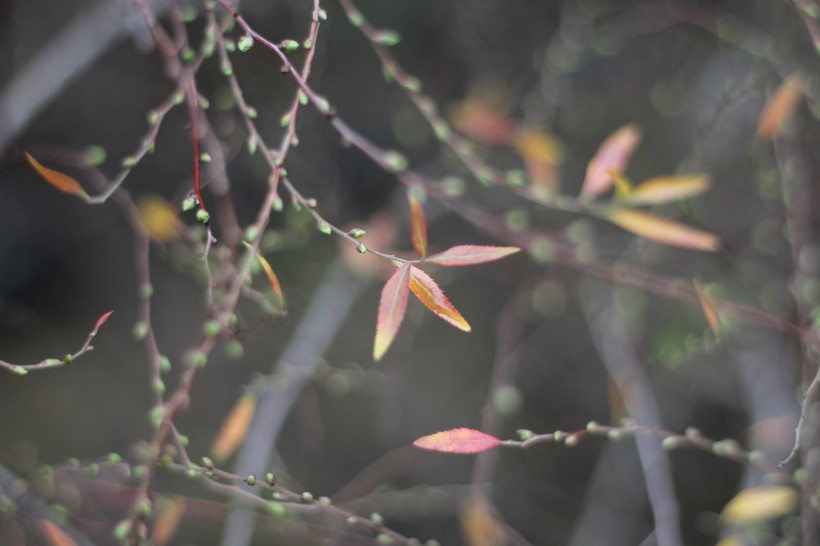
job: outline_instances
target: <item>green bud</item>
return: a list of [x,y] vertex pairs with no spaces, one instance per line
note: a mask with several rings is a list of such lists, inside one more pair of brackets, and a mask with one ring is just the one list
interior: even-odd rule
[[189,441],[190,441],[188,436],[180,434],[179,437],[179,442],[182,446],[187,448],[189,445]]
[[154,380],[152,385],[152,389],[154,393],[160,395],[164,394],[166,389],[165,384],[163,380],[159,378]]
[[272,209],[276,212],[282,212],[284,208],[284,204],[282,200],[279,196],[276,196],[272,203]]
[[332,229],[330,225],[326,222],[320,222],[318,227],[320,232],[326,235],[330,235],[332,233]]
[[323,9],[319,9],[318,12],[318,18],[322,21],[326,21],[327,19],[327,14],[325,10]]
[[524,429],[518,429],[516,432],[521,440],[524,441],[531,439],[535,435],[533,431],[532,430]]
[[435,122],[432,127],[435,136],[437,140],[443,142],[447,141],[450,136],[451,132],[449,127],[446,123],[442,122]]
[[209,163],[213,160],[212,159],[211,155],[205,152],[204,152],[200,154],[200,162],[205,163]]
[[267,509],[270,514],[275,517],[282,517],[286,514],[285,508],[280,502],[272,501],[267,502]]
[[166,411],[164,406],[160,405],[154,407],[149,410],[148,419],[153,428],[158,429],[164,420]]
[[258,236],[258,228],[255,226],[249,226],[245,231],[244,237],[245,241],[249,242],[253,242]]
[[95,463],[90,463],[85,469],[85,474],[89,476],[93,477],[98,475],[100,470],[99,465]]
[[356,27],[360,27],[364,23],[364,19],[362,15],[357,11],[355,11],[349,15],[349,20],[352,25]]
[[302,501],[306,503],[311,503],[315,500],[314,499],[313,495],[309,492],[303,492],[301,495]]
[[358,519],[354,516],[349,516],[346,520],[346,524],[351,527],[357,525],[358,521]]
[[237,44],[237,48],[242,52],[247,52],[252,46],[254,42],[253,38],[248,35],[244,35],[238,40]]
[[266,473],[265,478],[265,482],[270,485],[272,486],[276,484],[276,478],[274,474],[272,473]]
[[[291,116],[289,113],[282,115],[280,119],[280,126],[284,127],[288,126],[291,122]],[[300,97],[301,95],[301,90],[300,92]]]
[[300,90],[297,95],[298,97],[298,102],[303,106],[307,105],[309,101],[308,97],[304,92]]
[[188,64],[195,59],[195,52],[190,48],[185,48],[182,52],[181,57],[184,63]]
[[197,19],[198,11],[192,6],[182,6],[180,12],[181,10],[181,17],[184,23],[189,23]]
[[185,365],[199,367],[204,366],[207,362],[207,356],[204,352],[197,350],[187,351],[184,357]]
[[379,545],[387,546],[395,544],[395,540],[390,536],[384,533],[380,533],[380,534],[376,536],[375,542]]
[[88,165],[94,166],[98,166],[105,162],[107,155],[106,151],[103,147],[95,145],[87,147],[84,152],[85,156],[85,160]]
[[170,359],[164,355],[159,356],[159,366],[160,372],[165,373],[170,372],[172,367]]
[[599,430],[600,429],[600,425],[596,422],[595,421],[591,421],[587,423],[586,428],[587,431],[593,433]]
[[127,156],[123,158],[121,162],[121,166],[125,168],[133,168],[137,163],[137,158],[133,156]]
[[184,100],[184,93],[180,91],[175,91],[171,98],[171,99],[173,103],[177,105],[181,104]]
[[256,483],[256,476],[252,474],[248,475],[245,479],[246,484],[250,486],[254,486]]
[[363,243],[359,243],[358,245],[357,243],[356,249],[359,253],[363,254],[367,252],[367,248]]
[[374,37],[374,41],[384,46],[390,47],[399,43],[401,39],[401,37],[399,33],[393,30],[380,30]]
[[188,212],[192,210],[196,207],[197,201],[195,196],[189,196],[183,200],[181,207],[182,211]]
[[373,512],[370,516],[369,518],[372,523],[377,526],[381,526],[384,524],[384,520],[382,515],[376,512]]
[[305,49],[311,49],[313,45],[313,41],[312,40],[308,38],[303,41],[303,44],[302,44]]
[[126,519],[121,521],[116,525],[112,534],[117,541],[121,542],[125,542],[128,538],[130,534],[132,526],[130,520]]
[[389,170],[396,173],[403,172],[407,167],[407,160],[401,153],[394,151],[386,151],[382,158],[382,161]]
[[564,439],[564,444],[568,447],[573,447],[577,445],[579,441],[579,436],[573,434],[566,437],[565,441]]
[[233,360],[238,360],[242,358],[244,354],[244,348],[242,344],[239,340],[231,340],[225,345],[225,349],[227,356]]
[[680,443],[676,437],[669,436],[662,439],[661,446],[663,450],[670,451],[676,449]]
[[247,145],[248,153],[251,155],[255,154],[258,148],[258,143],[255,138],[256,137],[250,136],[247,140]]
[[202,208],[200,208],[196,213],[196,219],[201,223],[206,224],[208,223],[210,219],[210,215],[208,211]]
[[418,93],[421,91],[422,87],[421,81],[417,78],[411,76],[404,79],[402,83],[403,87],[408,91],[412,93]]
[[289,53],[295,51],[299,48],[299,43],[293,40],[284,40],[280,46],[284,51]]
[[329,506],[333,503],[332,502],[330,498],[326,496],[322,496],[318,498],[318,503],[323,506]]
[[248,106],[247,111],[246,113],[249,119],[256,119],[258,115],[258,114],[257,110],[253,107],[252,106]]
[[135,340],[139,341],[143,340],[146,336],[148,332],[148,325],[144,322],[140,321],[135,324],[132,330],[132,334]]
[[226,76],[231,76],[233,73],[233,69],[231,65],[227,63],[222,63],[221,66],[221,72]]
[[147,300],[151,298],[153,294],[153,286],[149,283],[145,283],[140,285],[139,290],[139,297],[144,300]]
[[213,462],[210,458],[206,457],[202,457],[201,460],[201,465],[207,469],[212,469],[214,468],[214,464]]
[[73,361],[73,355],[71,354],[66,354],[63,358],[63,362],[66,364],[71,364]]
[[359,239],[363,237],[366,233],[366,231],[362,229],[356,228],[352,229],[348,232],[349,236],[355,239]]
[[147,118],[148,124],[152,126],[158,124],[160,119],[160,115],[158,111],[154,110],[150,110],[147,114]]
[[209,108],[210,104],[209,100],[205,97],[200,95],[199,100],[199,104],[200,106],[203,110],[207,110]]

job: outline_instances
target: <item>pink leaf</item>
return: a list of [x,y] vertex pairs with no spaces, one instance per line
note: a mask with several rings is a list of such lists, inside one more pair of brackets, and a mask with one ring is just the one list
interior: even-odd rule
[[640,130],[634,125],[630,124],[622,127],[604,141],[588,165],[581,193],[583,197],[596,197],[604,193],[612,186],[614,179],[611,173],[613,169],[619,172],[625,171],[632,154],[640,139],[641,135]]
[[477,430],[466,428],[458,428],[440,432],[422,437],[414,441],[413,445],[421,448],[440,452],[464,454],[469,454],[482,452],[503,445],[500,439]]
[[405,263],[389,279],[382,290],[378,312],[373,354],[374,360],[380,360],[391,344],[399,328],[404,317],[408,302],[410,274],[410,263]]
[[105,323],[113,312],[113,310],[101,315],[95,324],[94,333],[98,331],[101,326],[105,324]]
[[435,263],[444,266],[462,266],[473,265],[497,260],[520,251],[518,247],[506,247],[474,245],[459,245],[433,255],[426,259],[427,262]]

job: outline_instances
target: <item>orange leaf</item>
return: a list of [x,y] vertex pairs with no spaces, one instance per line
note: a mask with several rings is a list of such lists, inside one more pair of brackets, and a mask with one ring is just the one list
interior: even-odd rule
[[685,248],[714,252],[720,249],[721,241],[717,236],[677,222],[640,211],[627,209],[611,209],[607,215],[607,219],[624,229],[655,242]]
[[175,208],[162,198],[152,195],[141,199],[138,205],[138,209],[141,222],[149,237],[155,241],[160,242],[167,242],[178,238],[181,234],[183,230],[183,225],[178,216]]
[[412,194],[408,194],[408,198],[410,207],[410,213],[411,235],[413,245],[416,251],[422,258],[426,257],[427,251],[427,229],[425,217],[423,209],[421,205]]
[[62,192],[84,197],[88,196],[79,183],[73,178],[67,175],[48,168],[39,163],[30,153],[24,151],[24,156],[33,168],[50,184]]
[[503,523],[499,519],[489,502],[483,496],[474,494],[461,505],[459,512],[459,518],[463,537],[467,546],[504,546],[508,543]]
[[515,123],[496,107],[484,99],[476,98],[468,98],[453,108],[450,116],[455,127],[468,136],[485,143],[494,144],[507,144],[512,138]]
[[63,529],[53,522],[49,520],[41,520],[40,525],[43,533],[51,546],[77,546],[76,541],[69,536]]
[[517,150],[524,160],[526,165],[529,183],[533,186],[550,189],[557,189],[558,183],[558,171],[557,166],[563,161],[563,147],[560,141],[551,135],[543,132],[528,128],[523,128],[515,135],[514,144]]
[[709,325],[717,338],[720,339],[721,335],[721,328],[714,302],[711,297],[707,294],[704,286],[698,279],[694,279],[693,281],[701,307]]
[[419,300],[435,314],[455,327],[467,332],[471,331],[471,327],[467,322],[450,302],[442,290],[432,278],[421,270],[411,265],[410,270],[410,289]]
[[253,418],[257,401],[256,397],[250,394],[245,394],[237,402],[226,417],[211,447],[211,455],[214,460],[220,462],[229,458],[243,441]]
[[443,266],[465,266],[478,264],[497,260],[520,251],[518,247],[508,247],[473,245],[459,245],[433,255],[426,259],[426,262],[434,263]]
[[153,543],[157,546],[164,546],[170,543],[176,534],[185,512],[186,506],[186,501],[184,497],[175,496],[161,504],[152,530],[151,537]]
[[617,200],[633,205],[656,204],[669,203],[697,195],[709,189],[711,184],[707,174],[688,174],[686,175],[674,175],[651,178],[633,189]]
[[[269,263],[258,251],[255,255],[263,269],[267,277],[278,300],[280,307],[284,309],[285,303],[284,298],[280,283],[277,277]],[[242,242],[247,248],[252,249],[251,245],[244,241]]]
[[410,278],[410,266],[408,262],[397,269],[384,286],[382,290],[378,312],[373,354],[374,360],[380,360],[391,344],[403,320],[406,310],[408,301]]
[[780,133],[795,112],[806,84],[806,78],[801,72],[795,72],[781,83],[767,102],[762,111],[758,121],[757,130],[757,137],[762,140],[769,140]]
[[604,141],[588,164],[581,192],[581,197],[596,197],[607,191],[612,185],[614,180],[610,170],[614,169],[621,173],[625,171],[633,152],[640,140],[641,136],[640,130],[634,125],[630,124],[622,127]]
[[502,445],[502,440],[477,430],[466,428],[458,428],[440,432],[422,437],[414,441],[413,445],[420,448],[441,452],[465,454],[479,453]]

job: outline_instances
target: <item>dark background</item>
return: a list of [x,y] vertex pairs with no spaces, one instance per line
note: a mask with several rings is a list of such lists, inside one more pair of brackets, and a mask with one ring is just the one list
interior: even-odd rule
[[[582,429],[590,419],[608,423],[615,408],[589,316],[591,308],[611,308],[659,403],[663,426],[676,432],[695,425],[714,438],[731,437],[778,457],[790,448],[799,360],[792,338],[735,322],[718,346],[696,301],[682,302],[603,282],[556,263],[542,264],[522,253],[495,264],[433,273],[474,331],[458,333],[413,302],[399,336],[381,364],[370,359],[380,284],[374,279],[346,318],[315,379],[306,383],[277,442],[283,467],[274,469],[295,489],[341,498],[359,513],[381,512],[390,527],[410,535],[459,545],[458,507],[468,495],[474,458],[416,451],[407,446],[417,437],[450,427],[479,427],[498,347],[518,353],[501,437],[512,438],[519,427],[542,432]],[[359,8],[377,28],[397,29],[404,39],[391,50],[445,113],[467,97],[489,96],[513,119],[553,133],[566,144],[561,191],[577,195],[587,162],[603,139],[625,123],[637,123],[645,135],[627,172],[634,181],[680,170],[710,173],[715,187],[705,195],[658,211],[722,236],[728,248],[714,255],[650,244],[600,221],[531,205],[500,188],[486,189],[470,183],[467,198],[493,212],[521,209],[532,227],[571,234],[606,260],[628,259],[658,273],[713,282],[722,297],[794,319],[790,284],[794,264],[783,232],[782,175],[771,148],[753,141],[757,117],[771,89],[796,68],[810,73],[808,95],[818,92],[816,53],[794,7],[786,1],[659,2],[453,0],[449,1],[361,0]],[[94,343],[95,351],[70,366],[20,377],[0,375],[0,460],[24,476],[36,461],[57,465],[70,456],[89,461],[109,452],[128,454],[136,441],[149,438],[150,388],[144,349],[132,336],[137,303],[132,232],[115,205],[89,206],[46,185],[9,147],[0,175],[0,358],[22,365],[77,349],[100,313],[115,310]],[[590,439],[573,448],[546,444],[525,451],[501,450],[493,477],[492,499],[501,517],[530,544],[639,544],[651,534],[652,520],[634,442]],[[105,146],[109,176],[144,134],[146,113],[172,92],[157,53],[145,48],[144,31],[117,39],[57,93],[14,140],[22,148]],[[194,456],[205,455],[224,416],[254,376],[270,372],[339,249],[333,242],[290,214],[275,215],[271,229],[288,242],[267,254],[284,287],[290,314],[254,328],[243,337],[245,357],[233,362],[218,347],[193,389],[191,407],[178,422]],[[463,167],[437,141],[399,88],[385,83],[373,51],[332,0],[317,43],[312,85],[332,101],[342,119],[384,148],[401,149],[413,167],[432,176],[467,175]],[[395,248],[409,250],[405,201],[394,177],[381,171],[354,149],[343,147],[322,116],[306,109],[298,124],[300,144],[288,157],[289,176],[304,194],[317,198],[321,214],[338,225],[364,224],[378,210],[391,210],[402,226]],[[686,544],[714,544],[721,532],[716,515],[742,484],[762,479],[741,466],[701,452],[679,451],[670,455]],[[202,284],[186,272],[194,258],[183,242],[152,248],[155,329],[162,352],[175,361],[199,337],[204,297]],[[0,41],[7,84],[56,36],[95,3],[30,0],[4,4]],[[125,183],[134,198],[157,193],[176,205],[191,187],[190,146],[183,109],[174,109],[162,127],[155,152],[139,165]],[[269,51],[257,46],[232,59],[249,103],[259,110],[259,129],[270,143],[279,142],[279,118],[295,90]],[[273,41],[304,36],[310,13],[307,2],[255,0],[240,8],[253,27]],[[266,185],[263,163],[239,150],[228,166],[241,225],[251,223]],[[430,242],[435,251],[460,243],[497,244],[477,227],[430,205]],[[808,101],[786,137],[805,160],[798,168],[814,181],[818,130]],[[236,113],[218,108],[227,86],[214,59],[201,72],[200,91],[211,100],[210,120],[227,125]],[[215,544],[222,516],[192,518],[177,537],[178,544]],[[520,167],[523,161],[509,148],[479,147],[479,152],[501,168]],[[161,479],[158,488],[211,498],[195,486]],[[520,332],[505,348],[497,336],[506,327]],[[771,428],[764,442],[749,427],[763,421]],[[820,288],[803,292],[810,307],[820,299]],[[357,475],[378,459],[384,463],[363,478]],[[189,26],[194,41],[202,33],[200,20]],[[111,513],[100,517],[112,525],[125,514]]]

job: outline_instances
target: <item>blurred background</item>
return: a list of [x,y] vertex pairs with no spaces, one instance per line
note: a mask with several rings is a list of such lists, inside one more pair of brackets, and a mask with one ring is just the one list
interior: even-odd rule
[[[325,496],[364,517],[375,511],[397,532],[446,544],[634,545],[659,543],[641,461],[658,463],[686,545],[714,544],[728,532],[717,515],[742,486],[763,482],[762,473],[699,450],[660,452],[658,440],[640,453],[633,439],[585,438],[573,447],[546,443],[524,450],[504,449],[476,457],[424,452],[409,445],[420,436],[460,426],[481,429],[506,439],[522,428],[544,433],[581,430],[591,420],[610,425],[627,416],[680,433],[694,426],[713,439],[732,438],[778,462],[791,450],[803,356],[794,335],[723,315],[718,340],[690,287],[695,277],[708,284],[711,295],[796,323],[810,320],[820,299],[820,249],[814,242],[817,200],[818,58],[796,5],[786,1],[428,0],[359,0],[356,5],[375,28],[398,31],[401,41],[389,50],[458,132],[474,142],[476,154],[501,171],[523,171],[547,190],[577,197],[590,159],[607,136],[626,124],[636,124],[643,136],[625,173],[635,182],[670,173],[708,173],[713,187],[705,194],[652,210],[720,236],[725,246],[715,254],[663,246],[586,215],[538,205],[499,185],[482,186],[434,133],[400,86],[386,82],[377,56],[336,0],[327,0],[309,83],[335,106],[339,117],[382,148],[401,150],[414,170],[442,183],[455,200],[484,210],[499,222],[490,231],[427,199],[431,252],[459,244],[519,244],[521,234],[542,234],[526,252],[480,267],[429,270],[473,329],[469,335],[454,329],[412,300],[399,335],[381,363],[371,358],[382,273],[360,266],[350,245],[320,233],[307,213],[289,206],[273,216],[261,248],[283,285],[288,314],[274,317],[241,305],[238,344],[221,341],[195,382],[189,408],[177,420],[195,460],[207,453],[226,414],[254,380],[276,384],[285,395],[270,406],[282,422],[268,467],[289,488]],[[106,150],[100,170],[111,178],[148,131],[146,115],[174,91],[132,2],[5,0],[0,11],[0,127],[0,360],[25,365],[78,350],[100,314],[114,310],[87,354],[69,366],[22,376],[0,375],[0,462],[21,478],[31,479],[39,464],[60,465],[73,456],[84,466],[114,451],[132,459],[135,445],[150,439],[151,379],[139,328],[134,232],[114,202],[92,207],[47,185],[22,159],[21,148],[93,189],[87,170],[56,162],[69,151]],[[290,180],[334,226],[368,228],[364,243],[384,251],[411,252],[406,195],[396,178],[341,141],[322,115],[305,107],[296,123],[299,142],[285,162]],[[201,338],[205,304],[204,276],[193,237],[203,235],[191,213],[178,214],[192,235],[151,244],[153,327],[161,353],[175,365],[164,381],[175,389],[183,353]],[[210,104],[206,114],[223,144],[239,226],[252,224],[267,187],[268,166],[245,148],[246,133],[216,56],[204,62],[196,81]],[[171,109],[156,138],[156,150],[140,162],[123,184],[135,201],[158,196],[177,209],[192,187],[191,144],[185,108]],[[231,58],[246,99],[258,112],[257,128],[271,147],[281,139],[280,119],[297,91],[271,52],[258,45]],[[133,483],[114,465],[95,479],[75,478],[82,493],[75,503],[41,494],[47,504],[68,504],[78,512],[72,521],[97,544],[111,543],[111,527],[126,515]],[[219,544],[231,516],[229,502],[190,481],[159,474],[156,491],[190,496],[187,515],[172,544]],[[312,16],[310,2],[247,0],[238,9],[258,32],[273,41],[304,39]],[[260,517],[253,544],[368,544],[372,538],[317,521],[284,523]],[[797,70],[806,74],[805,97],[775,147],[754,139],[760,111],[779,83]],[[464,508],[476,484],[494,508],[480,517],[488,529],[506,528],[502,542],[477,542]],[[30,519],[0,518],[0,543],[37,545],[43,539]],[[772,544],[795,533],[793,517],[757,528],[753,544]],[[526,126],[552,151],[540,162],[507,135]],[[201,16],[187,23],[190,39],[198,45],[205,27]],[[46,62],[58,42],[67,79]],[[289,379],[282,361],[310,372],[304,380]],[[303,362],[286,361],[301,339]],[[222,465],[241,474],[249,472],[232,459]],[[262,274],[252,284],[271,298]],[[290,56],[300,66],[302,49]]]

